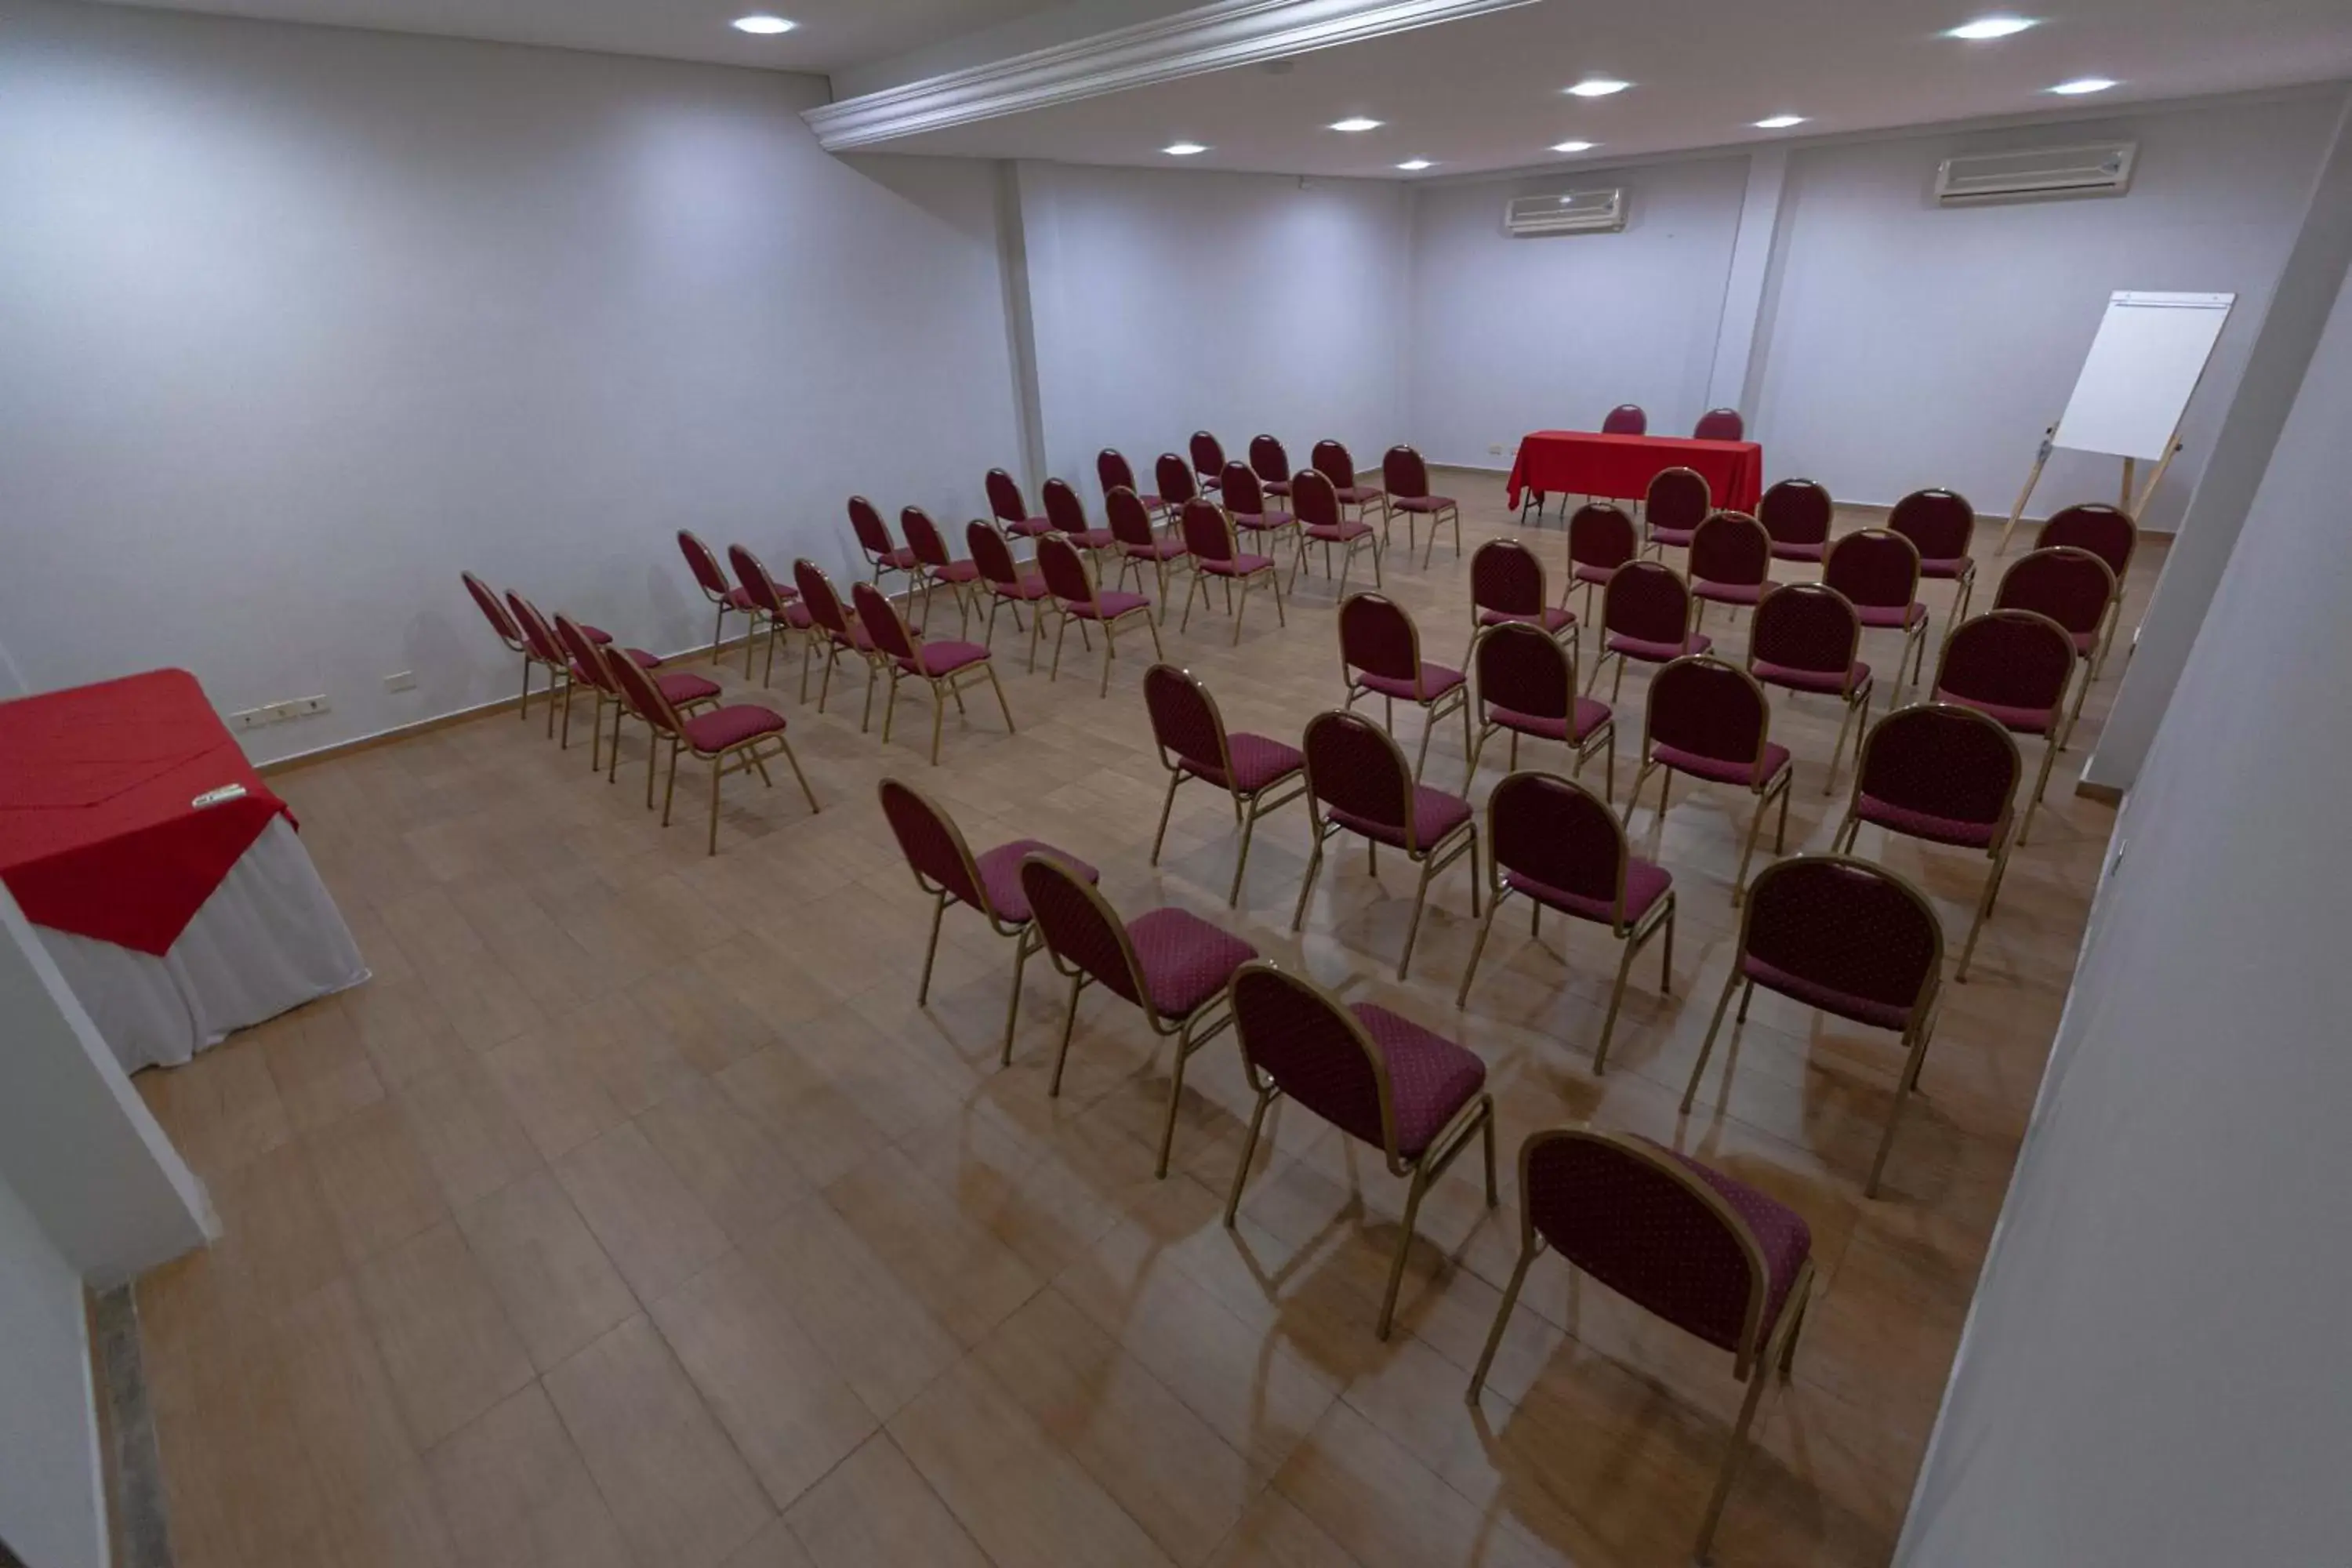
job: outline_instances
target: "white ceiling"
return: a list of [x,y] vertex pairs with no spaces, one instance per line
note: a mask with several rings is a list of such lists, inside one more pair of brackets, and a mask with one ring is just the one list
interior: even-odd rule
[[[824,73],[897,54],[1062,4],[1066,0],[116,0],[157,8],[407,32],[788,70]],[[751,11],[780,15],[800,25],[783,36],[756,37],[738,32],[727,24]]]
[[[1555,162],[1564,166],[1655,152],[2130,102],[2352,77],[2352,4],[2336,0],[2028,0],[2009,7],[1985,0],[1543,0],[1539,3],[1295,58],[1282,75],[1256,64],[906,138],[873,150],[1397,178],[1396,163],[1416,156],[1437,161],[1423,178]],[[1969,44],[1940,37],[1941,30],[1997,8],[2043,18],[2042,26],[2003,40]],[[1586,75],[1612,75],[1637,85],[1610,99],[1579,100],[1560,90]],[[2122,86],[2090,98],[2053,98],[2050,85],[2091,74],[2116,79]],[[1811,117],[1792,132],[1759,132],[1749,122],[1782,111]],[[1349,135],[1327,130],[1330,121],[1356,114],[1385,121],[1380,131]],[[1184,139],[1210,144],[1209,153],[1176,160],[1157,149]],[[1571,137],[1601,143],[1592,153],[1561,157],[1547,148]]]

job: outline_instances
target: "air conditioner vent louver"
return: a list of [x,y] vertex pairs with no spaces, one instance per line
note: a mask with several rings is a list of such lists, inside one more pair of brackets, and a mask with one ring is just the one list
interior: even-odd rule
[[1936,201],[1946,205],[2031,199],[2119,195],[2128,190],[2137,153],[2137,142],[2123,142],[1953,157],[1939,164],[1936,184]]
[[1515,198],[1507,204],[1505,221],[1506,233],[1519,237],[1621,231],[1626,225],[1626,192],[1621,187]]

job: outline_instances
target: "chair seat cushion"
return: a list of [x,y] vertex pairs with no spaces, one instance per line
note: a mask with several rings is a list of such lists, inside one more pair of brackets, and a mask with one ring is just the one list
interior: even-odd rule
[[1041,578],[1024,574],[1010,584],[988,579],[988,584],[994,595],[1022,602],[1030,602],[1049,596],[1050,591]]
[[597,626],[583,624],[579,627],[583,634],[592,642],[600,647],[610,645],[614,639],[609,633]]
[[1118,542],[1112,531],[1106,528],[1074,531],[1064,535],[1074,544],[1086,550],[1106,550],[1113,548]]
[[[1349,1010],[1376,1043],[1387,1066],[1391,1088],[1391,1104],[1399,1156],[1412,1160],[1427,1151],[1438,1133],[1483,1089],[1487,1072],[1483,1059],[1467,1048],[1389,1010],[1369,1003],[1356,1003]],[[1350,1126],[1342,1129],[1377,1147],[1381,1130],[1375,1125],[1368,1130]]]
[[1856,815],[1863,820],[1909,836],[1944,844],[1970,847],[1990,847],[2000,824],[1973,822],[1940,816],[1895,805],[1864,793],[1856,801]]
[[[1473,812],[1468,800],[1426,785],[1416,785],[1412,803],[1414,840],[1419,853],[1426,853],[1444,837],[1469,822]],[[1397,827],[1358,816],[1339,807],[1326,805],[1331,819],[1364,837],[1402,848],[1405,847],[1404,834]]]
[[1373,692],[1387,697],[1419,702],[1433,701],[1462,687],[1465,679],[1460,670],[1424,661],[1420,668],[1418,689],[1413,679],[1360,671],[1355,677],[1358,684]]
[[1711,602],[1751,606],[1758,603],[1769,584],[1727,583],[1701,580],[1693,584],[1692,592],[1695,597]]
[[835,633],[828,630],[826,635],[835,642],[848,647],[861,653],[872,653],[875,647],[872,638],[860,622],[852,621],[846,624],[845,633]]
[[1335,486],[1335,496],[1341,504],[1360,506],[1381,499],[1384,493],[1379,487],[1349,485],[1345,486]]
[[1858,619],[1864,626],[1876,628],[1907,628],[1925,621],[1927,613],[1925,605],[1915,602],[1907,606],[1856,605],[1855,608]]
[[967,667],[986,662],[990,657],[988,649],[982,645],[967,641],[940,640],[926,642],[919,647],[916,660],[898,660],[902,667],[933,678],[942,677]]
[[2059,709],[2031,709],[1997,703],[1940,689],[1934,692],[1934,701],[1960,704],[1984,713],[2014,733],[2046,734],[2054,725]]
[[1009,532],[1021,537],[1034,537],[1056,531],[1049,519],[1043,517],[1030,517],[1008,521],[1006,526]]
[[898,547],[875,557],[885,569],[910,571],[919,563],[911,547]]
[[1486,721],[1511,730],[1549,740],[1581,742],[1612,717],[1611,705],[1592,699],[1576,698],[1574,708],[1574,731],[1570,734],[1568,721],[1559,718],[1530,714],[1490,703],[1486,708]]
[[1099,873],[1094,867],[1046,843],[1034,839],[1013,840],[976,856],[973,859],[982,888],[997,919],[1006,924],[1018,925],[1028,922],[1033,913],[1019,875],[1021,862],[1033,853],[1050,856],[1091,883],[1099,882]]
[[1769,555],[1775,559],[1816,563],[1821,563],[1825,553],[1827,545],[1823,542],[1806,542],[1774,541],[1769,547]]
[[1843,992],[1777,968],[1749,954],[1741,959],[1741,974],[1768,988],[1837,1016],[1873,1026],[1900,1031],[1905,1027],[1910,1013],[1907,1007]]
[[1129,557],[1154,561],[1169,561],[1181,558],[1188,553],[1187,547],[1181,539],[1160,539],[1147,544],[1122,542],[1119,547],[1123,554]]
[[2100,632],[2095,629],[2070,633],[2078,655],[2087,658],[2095,652]]
[[977,564],[969,559],[949,562],[928,569],[931,576],[938,581],[953,584],[971,583],[978,577]]
[[1288,527],[1297,521],[1292,513],[1277,510],[1267,510],[1257,513],[1231,513],[1234,525],[1240,530],[1265,531]]
[[1162,510],[1169,505],[1163,498],[1156,494],[1143,494],[1138,496],[1138,500],[1147,510]]
[[1624,657],[1652,663],[1666,663],[1682,657],[1706,653],[1712,647],[1712,638],[1705,634],[1694,634],[1681,643],[1654,641],[1612,633],[1606,639],[1607,649]]
[[[1547,906],[1594,922],[1612,924],[1615,917],[1611,901],[1567,890],[1507,868],[1502,874],[1505,884]],[[1628,856],[1625,869],[1624,920],[1628,927],[1638,921],[1672,889],[1672,874],[1664,868],[1651,862]]]
[[792,602],[784,605],[784,622],[790,628],[805,631],[812,629],[814,624],[814,616],[803,603]]
[[1231,781],[1226,780],[1218,767],[1198,764],[1188,759],[1180,760],[1181,768],[1212,783],[1246,794],[1255,792],[1303,770],[1304,753],[1297,748],[1272,738],[1248,732],[1229,732],[1226,741],[1234,775]]
[[1654,544],[1686,549],[1695,536],[1696,529],[1683,529],[1651,524],[1648,532],[1648,542]]
[[646,650],[636,648],[628,648],[624,650],[630,660],[641,669],[651,670],[660,668],[664,661],[660,657]]
[[1245,552],[1237,554],[1228,562],[1199,557],[1196,562],[1197,569],[1213,575],[1234,577],[1245,577],[1273,568],[1274,563],[1270,556]]
[[[1810,1226],[1801,1215],[1759,1190],[1678,1152],[1658,1145],[1662,1153],[1685,1167],[1713,1189],[1738,1215],[1757,1241],[1765,1265],[1767,1287],[1759,1329],[1759,1337],[1769,1340],[1789,1299],[1790,1292],[1811,1252]],[[1759,1367],[1749,1375],[1765,1375]]]
[[684,672],[656,675],[655,683],[666,700],[674,706],[679,707],[717,698],[721,689],[719,684],[703,676]]
[[782,732],[787,726],[783,714],[759,704],[734,704],[684,720],[683,733],[689,745],[698,753],[712,754],[765,736]]
[[1952,558],[1922,559],[1919,564],[1920,575],[1925,579],[1951,581],[1973,575],[1975,564],[1971,557],[1963,556]]
[[748,590],[740,585],[729,588],[726,597],[728,605],[732,608],[748,611],[755,608],[755,603]]
[[1357,539],[1370,536],[1373,531],[1370,525],[1358,519],[1344,519],[1335,524],[1306,524],[1303,531],[1307,539],[1327,542],[1349,542]]
[[1711,757],[1658,742],[1652,745],[1651,754],[1657,762],[1681,772],[1717,782],[1761,788],[1789,764],[1790,754],[1789,748],[1767,741],[1760,760],[1753,764]]
[[1602,566],[1585,563],[1574,563],[1573,568],[1574,581],[1605,587],[1616,574],[1618,568],[1612,566]]
[[1150,910],[1129,924],[1128,932],[1154,1008],[1165,1018],[1183,1019],[1224,991],[1236,969],[1259,956],[1255,947],[1187,910],[1170,907]]
[[1573,613],[1559,606],[1549,606],[1536,614],[1485,610],[1480,613],[1478,623],[1482,627],[1504,624],[1526,624],[1538,626],[1548,633],[1555,634],[1577,626],[1577,618]]
[[1141,594],[1115,590],[1097,590],[1093,604],[1066,600],[1063,602],[1066,612],[1081,619],[1108,621],[1139,609],[1149,610],[1150,600]]
[[1867,663],[1857,661],[1845,672],[1812,669],[1775,664],[1759,659],[1750,665],[1749,671],[1760,682],[1780,685],[1795,690],[1833,694],[1860,691],[1871,683],[1871,668]]
[[1267,493],[1279,496],[1288,496],[1292,489],[1291,481],[1286,479],[1262,479],[1260,482],[1262,489]]
[[1432,513],[1447,510],[1458,510],[1458,502],[1453,498],[1434,495],[1417,497],[1391,497],[1391,504],[1394,509],[1415,513]]

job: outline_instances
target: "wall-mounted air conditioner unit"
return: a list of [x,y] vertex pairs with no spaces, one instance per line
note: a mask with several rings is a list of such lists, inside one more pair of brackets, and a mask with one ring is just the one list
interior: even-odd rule
[[1626,194],[1622,187],[1514,198],[1506,205],[1505,232],[1517,237],[1622,231],[1626,224]]
[[1950,205],[2028,199],[2120,195],[2127,191],[2136,160],[2137,142],[2122,142],[1963,156],[1948,159],[1938,166],[1935,196],[1939,205]]

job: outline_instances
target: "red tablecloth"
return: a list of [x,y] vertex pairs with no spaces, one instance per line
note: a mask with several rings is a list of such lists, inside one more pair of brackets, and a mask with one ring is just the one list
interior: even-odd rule
[[1753,512],[1762,490],[1762,452],[1754,442],[1711,441],[1666,437],[1619,435],[1554,430],[1533,432],[1522,438],[1509,478],[1508,505],[1517,508],[1523,490],[1625,499],[1642,499],[1657,472],[1676,466],[1689,467],[1706,478],[1715,507]]
[[[34,922],[162,956],[276,815],[292,813],[261,781],[188,671],[169,669],[0,703],[0,878]],[[246,796],[201,809],[191,805],[195,795],[240,783]]]

